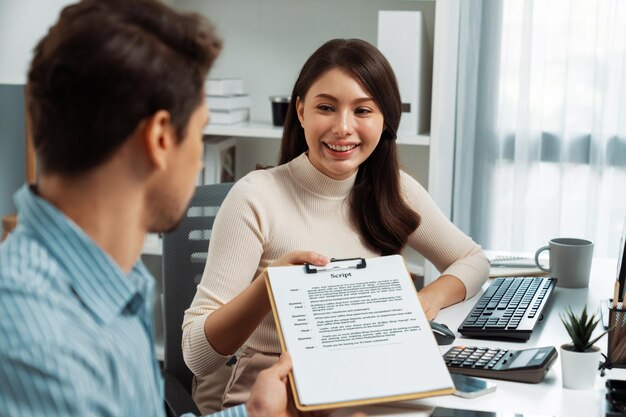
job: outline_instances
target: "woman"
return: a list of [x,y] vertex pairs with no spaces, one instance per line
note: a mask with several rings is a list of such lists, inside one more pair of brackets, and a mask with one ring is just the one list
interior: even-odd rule
[[[224,397],[226,407],[245,401],[256,374],[277,359],[280,347],[264,283],[264,269],[268,266],[296,264],[306,262],[325,265],[329,258],[372,257],[399,253],[406,244],[418,251],[436,266],[443,274],[418,293],[428,319],[434,318],[440,309],[473,296],[487,279],[488,262],[474,242],[458,230],[440,211],[420,184],[399,169],[395,141],[401,113],[401,101],[394,73],[384,56],[373,46],[365,41],[336,39],[323,44],[306,62],[293,89],[281,146],[279,166],[272,169],[252,172],[236,183],[221,208],[215,223],[205,271],[194,301],[185,314],[183,344],[186,363],[196,375],[207,375],[221,366],[243,345]],[[202,393],[197,393],[196,398],[202,404]],[[292,252],[297,249],[309,252]]]

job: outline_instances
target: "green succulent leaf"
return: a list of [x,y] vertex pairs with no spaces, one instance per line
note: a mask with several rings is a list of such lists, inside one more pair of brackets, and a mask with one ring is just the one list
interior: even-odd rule
[[591,339],[593,332],[600,320],[593,314],[589,315],[587,312],[587,306],[585,305],[580,315],[581,316],[576,316],[571,309],[571,307],[567,307],[564,314],[560,315],[561,320],[572,341],[575,350],[579,352],[583,352],[589,348],[608,332],[608,330],[593,339]]

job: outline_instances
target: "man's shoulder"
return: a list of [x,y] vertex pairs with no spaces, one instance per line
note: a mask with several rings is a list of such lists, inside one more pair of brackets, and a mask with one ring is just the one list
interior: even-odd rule
[[56,332],[56,328],[66,320],[67,306],[71,304],[70,297],[71,291],[64,281],[60,272],[58,262],[52,257],[47,249],[33,238],[21,233],[16,233],[0,246],[0,333],[11,336],[0,345],[4,347],[11,344],[15,348],[32,342],[36,340],[40,342],[44,339],[63,340],[62,332]]
[[0,289],[10,289],[14,288],[29,289],[36,291],[40,291],[50,285],[51,278],[59,273],[59,264],[46,247],[35,238],[22,230],[19,230],[11,235],[7,240],[0,245]]

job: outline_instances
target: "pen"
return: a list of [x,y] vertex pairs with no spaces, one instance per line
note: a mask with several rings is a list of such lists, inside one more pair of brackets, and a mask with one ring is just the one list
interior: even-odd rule
[[625,243],[620,259],[621,260],[620,265],[618,265],[619,270],[617,278],[619,282],[619,293],[618,295],[619,301],[623,301],[623,296],[624,286],[626,279],[626,245]]
[[617,308],[619,292],[620,290],[620,284],[618,280],[616,280],[614,285],[613,300],[612,299],[613,308],[615,309]]

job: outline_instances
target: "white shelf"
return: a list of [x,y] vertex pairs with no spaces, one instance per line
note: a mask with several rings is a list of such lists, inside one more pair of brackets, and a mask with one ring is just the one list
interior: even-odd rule
[[[204,135],[215,135],[224,136],[245,137],[268,138],[282,138],[282,128],[274,126],[270,123],[254,122],[246,122],[230,125],[208,125],[204,130]],[[425,133],[420,135],[408,136],[400,136],[397,140],[397,144],[407,145],[430,146],[430,133]]]
[[213,125],[209,124],[204,130],[204,135],[214,135],[225,136],[244,137],[273,138],[282,138],[283,127],[276,127],[269,123],[251,122],[246,122],[230,125]]
[[425,133],[413,136],[399,136],[396,142],[398,144],[405,145],[430,146],[430,132]]

